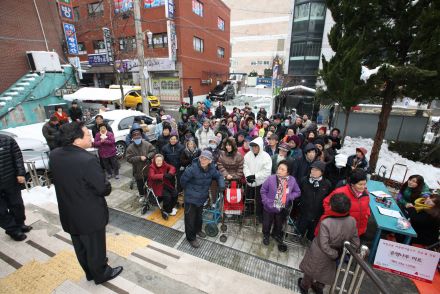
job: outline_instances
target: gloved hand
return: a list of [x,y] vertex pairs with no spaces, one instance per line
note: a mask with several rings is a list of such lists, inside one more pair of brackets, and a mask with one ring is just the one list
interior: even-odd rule
[[249,175],[251,176],[247,176],[246,179],[247,182],[252,184],[253,183],[255,182],[255,175]]
[[165,177],[166,179],[170,180],[175,176],[171,175],[173,174],[167,173],[164,175],[164,179]]

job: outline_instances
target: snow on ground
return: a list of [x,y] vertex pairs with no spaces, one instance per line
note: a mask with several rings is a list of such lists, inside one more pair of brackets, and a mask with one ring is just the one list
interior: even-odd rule
[[[430,165],[419,162],[415,162],[402,157],[398,153],[390,151],[387,143],[383,143],[380,152],[376,170],[377,173],[382,165],[386,167],[386,178],[389,178],[393,164],[398,163],[407,165],[408,169],[408,172],[405,178],[406,181],[409,176],[416,174],[422,175],[424,178],[428,186],[432,189],[436,189],[440,188],[438,181],[440,181],[440,169]],[[370,159],[371,151],[373,144],[373,140],[368,138],[354,138],[347,136],[343,147],[341,148],[340,153],[349,156],[355,154],[355,149],[362,146],[368,150],[367,159]],[[405,174],[405,168],[397,165],[394,169],[391,179],[398,181],[402,181]]]
[[39,186],[33,188],[28,191],[26,190],[22,190],[22,197],[25,204],[31,203],[32,204],[39,205],[48,203],[52,203],[57,204],[56,192],[55,191],[54,185],[51,185],[50,188]]

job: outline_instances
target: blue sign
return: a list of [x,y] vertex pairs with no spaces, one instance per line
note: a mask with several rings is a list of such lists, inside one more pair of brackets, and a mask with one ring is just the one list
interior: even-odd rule
[[257,85],[265,85],[271,87],[272,85],[272,79],[270,78],[257,78]]
[[94,65],[107,65],[108,63],[107,54],[103,53],[104,54],[89,54],[88,56],[88,60],[89,64],[93,66]]
[[174,19],[174,0],[167,0],[166,9],[166,18],[173,19]]
[[61,17],[69,20],[73,20],[74,19],[72,6],[66,5],[59,3],[58,2],[59,6],[60,12]]
[[165,0],[144,0],[144,8],[152,8],[162,6],[166,5],[165,4]]
[[75,28],[73,24],[65,23],[63,23],[64,34],[65,34],[67,45],[68,50],[68,54],[78,54],[78,46],[77,41]]
[[133,0],[115,0],[114,2],[115,10],[115,14],[119,13],[123,13],[133,9]]

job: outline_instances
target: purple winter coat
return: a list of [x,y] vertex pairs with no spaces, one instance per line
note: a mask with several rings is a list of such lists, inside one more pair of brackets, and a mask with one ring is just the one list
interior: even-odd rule
[[[261,188],[261,193],[262,203],[265,211],[272,213],[279,213],[280,211],[279,209],[274,207],[274,200],[276,195],[277,187],[277,175],[271,175],[263,184]],[[288,190],[286,204],[291,202],[295,199],[299,197],[301,193],[300,189],[294,177],[289,176],[288,181]]]
[[101,137],[100,139],[101,133],[99,132],[97,133],[94,139],[94,147],[98,148],[98,153],[100,158],[109,158],[115,156],[116,156],[116,147],[115,140],[114,136],[112,132],[107,131],[107,134],[106,132],[107,137],[105,140],[101,141]]

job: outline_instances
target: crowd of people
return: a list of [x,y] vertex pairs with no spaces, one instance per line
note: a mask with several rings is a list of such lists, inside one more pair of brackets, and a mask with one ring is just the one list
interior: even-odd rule
[[[296,233],[312,242],[300,266],[306,275],[297,282],[302,293],[306,293],[310,287],[317,293],[322,293],[323,286],[330,283],[336,269],[336,262],[344,241],[348,240],[358,247],[360,239],[366,232],[370,215],[370,199],[367,187],[367,175],[370,171],[364,146],[355,149],[344,167],[336,166],[335,158],[341,146],[340,131],[336,128],[328,131],[325,126],[319,126],[310,120],[307,115],[293,117],[276,114],[269,117],[267,111],[261,107],[256,115],[248,105],[241,109],[235,106],[230,114],[220,101],[212,112],[211,100],[194,104],[184,103],[179,110],[180,118],[177,122],[162,109],[158,112],[156,129],[158,138],[155,142],[149,142],[139,121],[135,121],[127,138],[126,161],[132,165],[134,179],[141,197],[146,196],[146,187],[151,188],[162,203],[164,212],[174,216],[180,208],[177,201],[179,195],[183,201],[186,240],[196,249],[200,246],[199,238],[207,237],[202,228],[202,216],[204,208],[214,203],[230,182],[234,181],[244,188],[244,198],[253,200],[256,223],[261,225],[264,245],[268,246],[273,238],[279,245],[283,243],[283,226],[290,215],[295,222]],[[84,136],[90,132],[73,118],[70,124],[63,120],[63,112],[57,111],[58,115],[53,115],[42,129],[51,150],[51,168],[55,174],[70,162],[66,152],[77,153],[78,160],[92,168],[77,177],[89,176],[81,194],[94,193],[101,197],[110,194],[109,178],[119,179],[119,164],[116,158],[115,142],[111,127],[104,123],[100,115],[95,116],[95,125],[92,129],[93,144],[98,150],[100,160],[99,173],[95,162],[76,147],[84,148],[89,145]],[[431,193],[422,176],[413,174],[402,187],[397,196],[397,201],[419,235],[415,242],[426,245],[438,242],[440,218],[440,196]],[[61,171],[54,179],[63,227],[68,232],[72,234],[75,246],[93,252],[99,249],[90,247],[91,240],[98,239],[102,250],[102,233],[108,220],[108,213],[97,214],[91,221],[100,223],[94,232],[84,226],[84,221],[71,221],[73,208],[67,206],[66,198],[74,198],[73,194],[65,189],[72,182],[60,177]],[[77,252],[78,258],[86,273],[98,283],[120,273],[123,268],[110,268],[100,252],[95,262],[100,264],[102,268],[95,268],[94,261],[84,260],[83,252]],[[10,225],[18,233],[10,235],[16,240],[23,239],[19,235],[29,229],[21,219]],[[56,136],[59,131],[62,148],[58,148]],[[103,203],[91,201],[90,205],[103,205]],[[84,204],[78,204],[78,209],[86,210]],[[76,105],[70,113],[77,113]]]

